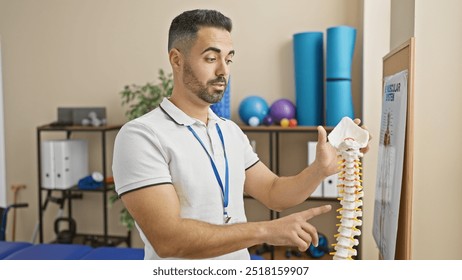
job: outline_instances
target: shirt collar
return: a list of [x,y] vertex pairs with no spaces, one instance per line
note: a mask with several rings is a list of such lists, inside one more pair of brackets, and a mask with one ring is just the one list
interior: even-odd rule
[[[173,104],[168,98],[164,97],[164,98],[160,105],[159,106],[174,122],[180,125],[189,126],[191,125],[199,122],[198,120],[189,116],[180,109]],[[225,119],[218,117],[209,107],[208,112],[208,119],[214,123],[219,122],[225,121]]]

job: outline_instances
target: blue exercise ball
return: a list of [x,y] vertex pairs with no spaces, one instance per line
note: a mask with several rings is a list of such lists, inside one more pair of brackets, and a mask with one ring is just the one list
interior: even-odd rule
[[259,123],[262,123],[264,117],[268,114],[269,108],[268,104],[264,98],[257,96],[248,96],[242,100],[239,106],[239,115],[241,119],[245,124],[249,125],[249,119],[253,117],[257,117],[259,119]]

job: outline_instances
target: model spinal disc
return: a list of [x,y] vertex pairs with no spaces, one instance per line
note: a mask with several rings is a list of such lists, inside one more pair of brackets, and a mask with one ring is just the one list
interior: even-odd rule
[[334,248],[333,257],[334,260],[344,260],[353,259],[352,257],[357,255],[356,250],[352,248],[359,244],[357,236],[361,235],[361,231],[357,227],[362,225],[361,216],[362,218],[362,212],[361,208],[363,204],[362,200],[363,194],[361,175],[361,165],[360,158],[364,155],[360,152],[360,148],[366,147],[368,142],[369,136],[368,132],[357,125],[349,118],[345,117],[340,122],[329,135],[329,141],[337,150],[340,168],[338,184],[339,199],[341,206],[337,211],[340,215],[338,217],[341,223],[337,224],[338,232],[335,236],[337,243],[333,244]]

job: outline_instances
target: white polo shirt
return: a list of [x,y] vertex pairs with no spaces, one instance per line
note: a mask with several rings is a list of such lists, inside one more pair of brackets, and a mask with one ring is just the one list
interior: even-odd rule
[[[200,143],[186,126],[191,126],[197,134],[214,161],[223,183],[225,185],[225,159],[222,144],[216,128],[217,123],[222,131],[229,168],[229,203],[227,209],[231,219],[229,223],[246,223],[246,219],[244,207],[243,192],[245,177],[245,170],[256,164],[259,160],[258,156],[254,153],[247,137],[233,121],[219,118],[213,111],[209,109],[209,117],[207,125],[200,121],[190,117],[165,98],[158,108],[125,124],[116,136],[113,158],[113,174],[116,190],[119,195],[145,187],[154,187],[161,184],[173,184],[179,198],[181,209],[181,217],[198,220],[213,224],[224,224],[223,213],[223,195],[213,170],[209,157]],[[160,259],[140,228],[136,225],[145,244],[145,259]],[[249,259],[248,249],[234,252],[214,259]]]

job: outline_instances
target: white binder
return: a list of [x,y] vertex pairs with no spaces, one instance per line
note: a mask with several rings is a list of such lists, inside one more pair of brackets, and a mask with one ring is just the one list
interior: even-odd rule
[[53,148],[53,142],[49,141],[45,141],[41,142],[41,183],[42,187],[47,188],[53,189],[55,188],[55,184],[54,177],[55,179],[53,161],[54,157]]
[[41,146],[42,148],[42,187],[53,189],[67,189],[73,186],[77,185],[78,181],[89,174],[88,161],[88,144],[86,140],[76,139],[68,139],[64,140],[55,140],[43,141]]

